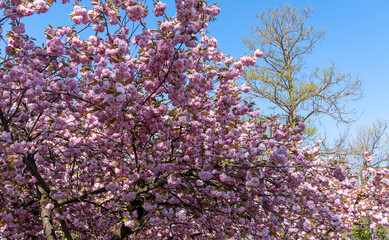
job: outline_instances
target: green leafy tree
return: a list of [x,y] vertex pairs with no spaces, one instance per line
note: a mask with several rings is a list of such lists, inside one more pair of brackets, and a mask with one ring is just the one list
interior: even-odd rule
[[362,218],[359,223],[354,226],[351,230],[352,239],[355,240],[369,240],[373,239],[384,240],[389,240],[389,231],[388,227],[382,225],[378,225],[374,230],[370,229],[369,225],[371,224],[371,220],[370,220],[366,218]]
[[353,227],[351,231],[354,240],[368,240],[372,239],[371,232],[370,227],[369,229],[370,221],[367,219],[361,219],[361,221]]
[[361,98],[361,81],[357,78],[353,78],[348,74],[344,74],[337,71],[334,66],[321,68],[317,67],[309,74],[306,73],[307,65],[305,59],[312,51],[315,45],[325,37],[325,30],[317,30],[312,26],[308,25],[307,21],[311,17],[312,9],[308,8],[300,10],[284,4],[283,7],[265,10],[257,16],[259,20],[259,26],[252,26],[252,32],[250,36],[243,39],[245,44],[250,51],[257,49],[263,49],[263,64],[254,66],[245,71],[244,77],[251,90],[251,98],[258,98],[267,100],[270,104],[271,108],[284,122],[292,125],[298,121],[303,121],[309,124],[316,117],[326,115],[339,122],[350,123],[355,118],[355,111],[347,106],[350,100],[356,100]]

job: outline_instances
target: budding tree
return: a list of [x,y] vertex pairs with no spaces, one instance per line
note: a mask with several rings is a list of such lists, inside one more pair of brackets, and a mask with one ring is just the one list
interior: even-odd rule
[[[251,235],[254,239],[324,237],[336,238],[355,221],[357,212],[348,212],[350,206],[360,209],[361,200],[356,201],[354,182],[340,166],[321,160],[317,155],[319,146],[301,148],[301,134],[304,130],[304,122],[292,127],[278,123],[274,118],[257,122],[258,112],[240,102],[240,88],[236,82],[245,67],[254,65],[261,52],[234,60],[217,49],[217,40],[205,35],[205,29],[219,12],[219,8],[200,0],[175,1],[176,17],[168,17],[165,13],[167,5],[159,1],[147,5],[142,1],[92,1],[84,7],[76,0],[70,22],[54,29],[50,25],[44,33],[46,40],[43,44],[37,42],[26,33],[23,22],[27,16],[46,13],[55,2],[7,0],[0,3],[3,13],[2,28],[7,32],[1,35],[6,42],[0,66],[0,238],[13,239],[240,239]],[[145,21],[149,8],[161,20],[154,29],[148,28]],[[61,4],[71,4],[66,0]]]
[[389,155],[389,149],[388,144],[389,144],[387,136],[388,124],[386,120],[380,120],[378,119],[369,126],[362,126],[356,134],[355,138],[351,142],[349,148],[348,163],[353,170],[359,172],[359,177],[361,182],[366,182],[368,176],[363,176],[363,172],[369,168],[373,168],[388,167]]
[[299,121],[305,122],[313,117],[327,115],[339,122],[349,122],[353,120],[354,112],[346,107],[350,100],[358,100],[361,96],[361,83],[359,79],[353,79],[349,75],[338,72],[334,66],[323,68],[316,67],[309,75],[306,71],[307,66],[306,57],[312,53],[314,46],[324,38],[325,30],[319,31],[307,23],[313,11],[309,8],[300,10],[284,4],[281,8],[267,9],[257,16],[259,20],[259,26],[252,26],[252,35],[244,39],[244,43],[251,52],[258,48],[263,50],[263,61],[257,65],[249,68],[244,73],[244,77],[247,82],[248,86],[252,88],[251,97],[268,100],[272,109],[283,118],[286,123],[293,124]]

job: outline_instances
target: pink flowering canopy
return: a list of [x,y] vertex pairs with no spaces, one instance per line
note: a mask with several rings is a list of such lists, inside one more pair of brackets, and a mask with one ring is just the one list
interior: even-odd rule
[[[175,6],[156,1],[113,0],[84,2],[64,0],[60,3],[48,0],[0,0],[3,16],[0,20],[2,41],[0,75],[0,238],[15,239],[237,239],[250,236],[254,239],[264,239],[324,237],[339,238],[342,231],[349,229],[357,219],[382,212],[376,219],[379,224],[387,224],[387,189],[389,184],[386,170],[370,170],[374,180],[362,188],[355,187],[355,182],[342,167],[318,157],[319,143],[315,146],[302,148],[301,135],[304,130],[302,123],[293,129],[279,124],[276,119],[258,120],[258,112],[251,107],[241,103],[241,92],[251,91],[246,85],[240,86],[236,83],[245,66],[252,66],[263,54],[259,49],[252,55],[235,60],[217,48],[217,40],[205,34],[208,23],[213,22],[220,11],[218,7],[201,0],[175,0]],[[33,39],[25,30],[26,16],[47,13],[56,4],[74,4],[69,22],[55,28],[49,26],[44,33],[43,44]],[[156,28],[149,28],[147,22],[157,18]],[[176,13],[173,17],[167,16],[166,11]]]

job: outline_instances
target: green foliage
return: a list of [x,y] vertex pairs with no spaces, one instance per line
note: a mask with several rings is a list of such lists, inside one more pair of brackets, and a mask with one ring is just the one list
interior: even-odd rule
[[363,225],[361,226],[355,226],[353,227],[351,232],[355,240],[370,240],[371,238],[371,234],[368,226]]
[[360,220],[358,224],[353,227],[351,231],[352,237],[353,240],[369,240],[373,239],[372,235],[376,235],[374,239],[382,240],[389,240],[389,228],[385,226],[381,225],[379,225],[373,230],[370,229],[370,223],[371,223],[369,219],[364,218]]
[[385,226],[379,225],[376,230],[375,233],[378,237],[379,240],[389,240],[389,228]]

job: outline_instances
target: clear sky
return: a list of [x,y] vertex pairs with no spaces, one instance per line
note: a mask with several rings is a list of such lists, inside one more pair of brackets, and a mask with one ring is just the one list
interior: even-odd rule
[[[323,67],[335,63],[335,68],[344,73],[349,73],[353,76],[359,76],[363,82],[364,98],[353,105],[360,112],[360,117],[351,127],[351,134],[363,124],[368,125],[378,118],[389,120],[389,26],[389,1],[385,0],[364,1],[360,0],[323,1],[317,0],[297,0],[293,1],[269,0],[253,0],[231,1],[226,0],[217,2],[221,8],[221,12],[216,21],[210,24],[209,30],[212,36],[216,37],[222,50],[234,57],[241,57],[247,50],[242,42],[242,37],[249,36],[250,32],[250,25],[256,25],[258,21],[255,15],[266,8],[281,6],[286,3],[298,8],[304,8],[310,5],[313,9],[313,15],[310,22],[317,29],[326,29],[327,33],[326,38],[315,48],[313,53],[307,60],[308,65]],[[328,137],[336,137],[338,130],[333,122],[323,121]]]

